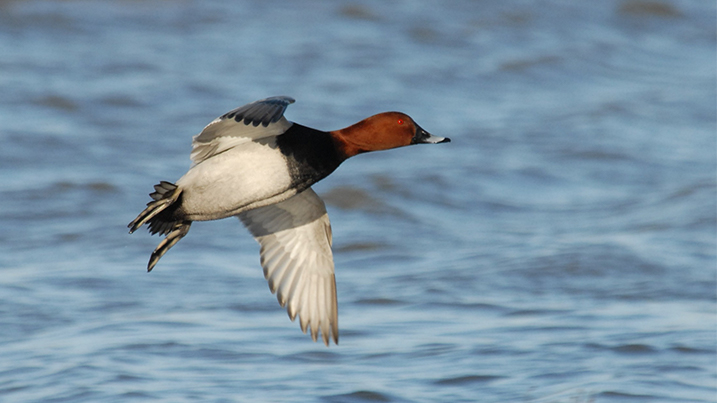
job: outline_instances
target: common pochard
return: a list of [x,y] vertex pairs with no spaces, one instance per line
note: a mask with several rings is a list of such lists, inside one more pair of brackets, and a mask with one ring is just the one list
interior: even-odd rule
[[128,225],[131,233],[148,223],[150,233],[166,236],[152,253],[147,268],[150,272],[161,257],[187,234],[193,221],[207,221],[237,216],[260,244],[260,261],[271,291],[276,294],[280,305],[286,308],[292,321],[299,315],[302,332],[309,330],[315,342],[320,331],[324,342],[328,347],[330,337],[338,344],[338,310],[332,250],[332,232],[324,201],[310,188],[313,184],[326,177],[348,158],[361,153],[424,143],[446,143],[451,139],[430,135],[404,113],[386,112],[372,116],[344,129],[326,132],[288,121],[283,115],[286,109],[295,100],[285,95],[256,101],[233,110],[214,120],[193,138],[191,155],[192,167],[174,184],[163,181],[157,185],[146,208]]

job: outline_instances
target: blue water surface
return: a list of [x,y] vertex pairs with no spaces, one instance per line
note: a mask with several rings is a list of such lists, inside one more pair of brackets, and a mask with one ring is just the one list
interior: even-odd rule
[[[7,402],[476,402],[717,402],[717,5],[708,1],[649,0],[563,1],[218,1],[9,1],[0,2],[0,397]],[[333,228],[340,317],[341,344],[327,348],[303,335],[270,293],[259,266],[258,246],[235,218],[199,224],[147,275],[145,265],[159,239],[141,231],[128,236],[126,226],[144,206],[155,182],[177,180],[188,168],[191,137],[217,116],[240,105],[275,94],[297,98],[286,114],[290,120],[324,130],[342,128],[382,110],[399,110],[410,114],[424,129],[454,142],[360,155],[314,187],[326,200]]]

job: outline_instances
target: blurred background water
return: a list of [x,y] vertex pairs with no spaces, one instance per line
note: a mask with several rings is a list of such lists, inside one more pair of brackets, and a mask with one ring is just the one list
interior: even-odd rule
[[[717,402],[716,6],[714,1],[642,0],[570,1],[195,1],[0,1],[0,402],[250,401],[365,402]],[[291,95],[298,101],[287,110],[288,119],[320,129],[337,129],[384,110],[406,111],[429,132],[454,139],[450,144],[416,147],[358,156],[314,188],[325,197],[333,223],[342,338],[338,347],[312,343],[279,307],[260,273],[258,246],[235,219],[200,224],[147,275],[144,265],[159,239],[142,232],[128,236],[125,226],[143,207],[155,182],[178,179],[187,169],[191,137],[215,117],[239,105],[272,95]]]

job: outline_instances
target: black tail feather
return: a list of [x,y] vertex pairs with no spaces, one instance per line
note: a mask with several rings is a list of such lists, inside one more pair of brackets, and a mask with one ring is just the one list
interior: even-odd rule
[[149,195],[154,200],[149,202],[146,207],[133,221],[128,224],[131,234],[144,224],[148,224],[149,230],[151,234],[167,235],[153,252],[148,263],[148,271],[151,271],[161,257],[184,236],[188,233],[191,225],[191,221],[185,220],[175,214],[177,210],[181,205],[181,201],[182,191],[176,185],[162,180],[160,183],[154,186],[155,191]]
[[147,206],[133,221],[128,224],[131,234],[145,223],[149,223],[150,231],[152,234],[159,233],[163,235],[167,234],[171,229],[176,219],[173,218],[175,210],[181,205],[181,190],[176,185],[163,181],[159,184],[154,186],[155,192],[150,194],[153,200],[147,204]]
[[147,268],[147,272],[151,271],[156,264],[163,255],[180,240],[188,233],[191,225],[191,221],[184,221],[180,222],[176,222],[173,228],[156,248],[152,253]]

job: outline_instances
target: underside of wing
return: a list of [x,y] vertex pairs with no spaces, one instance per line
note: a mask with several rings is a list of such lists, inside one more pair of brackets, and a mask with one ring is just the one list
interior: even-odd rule
[[278,96],[264,99],[242,106],[231,111],[214,120],[193,138],[192,146],[191,159],[195,165],[215,155],[247,142],[278,135],[283,133],[293,124],[282,116],[289,105],[295,102],[293,98],[285,96]]
[[308,328],[315,342],[320,331],[324,342],[328,346],[330,338],[338,345],[338,313],[333,259],[331,249],[331,229],[324,203],[311,188],[275,205],[255,209],[240,214],[239,218],[261,245],[261,263],[271,291],[276,294],[281,307],[286,307],[292,321],[299,315],[301,330],[306,333]]

